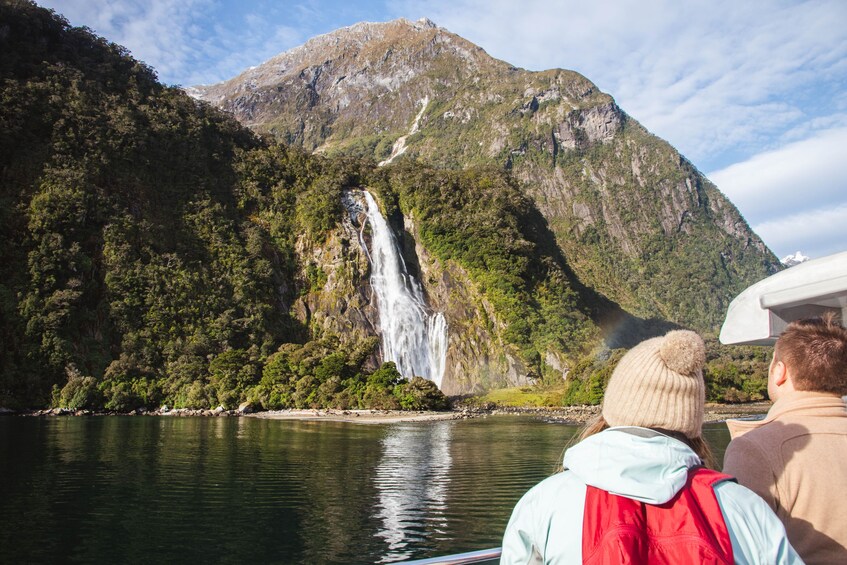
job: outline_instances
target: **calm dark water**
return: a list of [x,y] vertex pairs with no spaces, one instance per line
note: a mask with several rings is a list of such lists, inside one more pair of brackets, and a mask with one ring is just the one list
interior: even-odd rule
[[[124,417],[0,418],[0,562],[157,563],[167,562],[280,563],[384,563],[498,546],[513,505],[528,488],[554,471],[575,428],[525,417],[501,417],[472,420],[382,425],[230,418]],[[729,437],[723,424],[708,427],[706,436],[721,456]]]

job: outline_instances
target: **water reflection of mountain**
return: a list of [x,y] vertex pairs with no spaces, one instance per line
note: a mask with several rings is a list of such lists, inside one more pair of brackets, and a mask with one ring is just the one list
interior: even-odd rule
[[447,529],[447,498],[452,462],[450,450],[453,422],[447,421],[425,425],[407,424],[392,427],[382,440],[383,456],[374,473],[374,485],[378,493],[374,515],[383,525],[374,536],[383,538],[387,545],[387,551],[381,562],[389,562],[410,558],[413,554],[413,548],[432,538],[444,534]]
[[[0,562],[43,563],[74,561],[103,563],[148,562],[154,554],[162,561],[198,562],[203,561],[345,565],[384,563],[498,546],[513,506],[525,491],[557,469],[563,448],[578,428],[522,417],[498,416],[474,420],[369,426],[327,422],[299,422],[244,418],[138,417],[78,418],[0,418],[0,516],[11,516],[0,529]],[[703,433],[720,457],[729,437],[725,424],[709,424]]]

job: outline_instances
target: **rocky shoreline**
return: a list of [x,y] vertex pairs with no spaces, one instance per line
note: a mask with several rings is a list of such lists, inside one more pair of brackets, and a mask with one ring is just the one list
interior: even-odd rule
[[[285,420],[316,420],[371,424],[423,421],[454,420],[477,418],[495,415],[531,416],[565,424],[580,425],[590,420],[599,413],[599,406],[584,405],[546,408],[530,407],[505,407],[490,405],[479,407],[466,406],[443,412],[427,411],[312,409],[296,409],[265,411],[255,411],[246,403],[235,410],[228,410],[220,406],[215,409],[172,409],[166,406],[153,410],[139,409],[126,413],[84,410],[76,411],[60,408],[16,412],[8,409],[0,408],[0,415],[37,416],[43,417],[56,416],[94,416],[117,415],[183,417],[250,417]],[[771,405],[768,401],[742,404],[706,404],[704,421],[708,423],[724,421],[728,419],[753,416],[765,414]]]

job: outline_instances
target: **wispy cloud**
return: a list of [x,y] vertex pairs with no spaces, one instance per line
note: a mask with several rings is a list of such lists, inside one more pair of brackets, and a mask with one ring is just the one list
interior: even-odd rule
[[51,8],[66,16],[72,25],[84,25],[112,41],[128,48],[134,57],[152,66],[164,83],[188,85],[218,82],[233,77],[242,71],[308,39],[299,29],[285,23],[285,14],[274,13],[272,18],[267,16],[277,8],[249,3],[229,12],[227,4],[214,0],[123,0],[119,2],[83,0],[39,0],[40,5]]
[[748,160],[709,174],[709,178],[736,204],[759,235],[780,256],[799,249],[812,257],[847,249],[847,151],[847,126],[820,132],[809,139],[789,144],[779,149],[759,154]]
[[799,250],[813,258],[847,250],[847,203],[833,208],[827,208],[781,217],[753,226],[754,229],[780,258]]
[[73,25],[84,25],[112,41],[128,48],[135,57],[154,67],[162,80],[166,82],[175,82],[193,65],[208,65],[203,59],[203,50],[196,47],[202,45],[204,24],[201,17],[214,9],[214,2],[210,0],[130,0],[118,2],[92,2],[85,0],[41,0],[40,5],[49,7],[66,16]]
[[759,154],[748,160],[709,174],[709,178],[741,209],[750,211],[746,214],[748,221],[755,224],[769,220],[773,217],[847,203],[847,127],[822,132],[807,140],[792,143],[780,149]]

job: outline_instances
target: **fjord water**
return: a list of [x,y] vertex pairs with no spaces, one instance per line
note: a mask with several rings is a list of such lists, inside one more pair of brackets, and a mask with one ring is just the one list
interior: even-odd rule
[[[368,425],[318,421],[290,421],[250,418],[112,417],[0,418],[0,562],[136,563],[141,562],[384,563],[498,546],[513,505],[528,488],[556,470],[564,446],[577,428],[526,417],[500,416],[474,420]],[[707,438],[721,454],[728,439],[725,425],[709,426]]]

